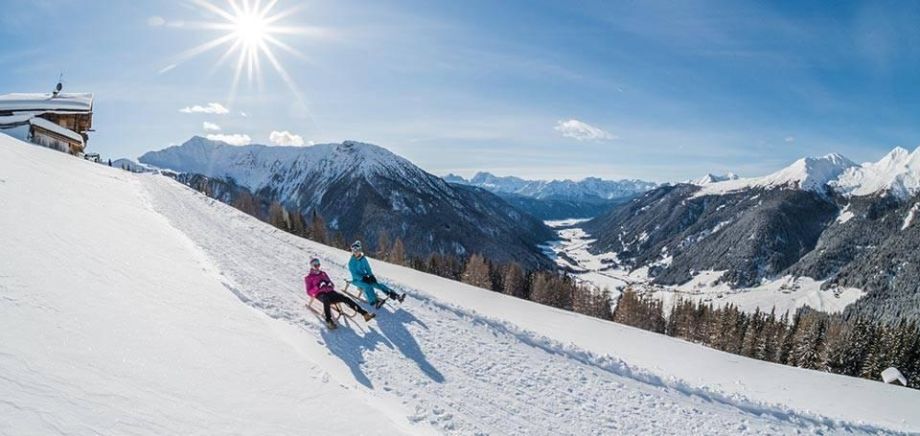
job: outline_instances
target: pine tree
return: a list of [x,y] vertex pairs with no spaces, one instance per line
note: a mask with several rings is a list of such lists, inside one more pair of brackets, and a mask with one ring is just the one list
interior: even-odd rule
[[508,265],[504,274],[502,293],[513,296],[520,298],[527,298],[527,285],[523,270],[519,264],[515,262]]
[[279,202],[273,201],[269,208],[269,223],[275,227],[281,229],[287,230],[287,224],[285,218],[285,213],[284,209]]
[[610,295],[609,290],[605,289],[601,290],[595,290],[585,286],[576,286],[572,303],[573,311],[590,316],[602,319],[612,319]]
[[469,259],[461,278],[461,282],[485,289],[491,289],[492,287],[491,273],[487,264],[481,255],[477,254],[473,254]]
[[321,215],[315,210],[313,210],[309,234],[310,234],[311,239],[317,242],[325,244],[328,242],[327,236],[326,225],[325,221]]
[[232,204],[235,208],[251,216],[258,217],[257,209],[255,200],[252,195],[248,192],[242,191],[237,197]]
[[388,260],[392,263],[399,265],[407,265],[405,249],[402,241],[399,237],[394,242],[392,246]]
[[290,212],[290,232],[299,236],[306,236],[306,228],[304,222],[303,217],[299,211]]
[[815,311],[810,310],[802,316],[799,328],[794,339],[794,343],[790,359],[791,363],[799,367],[811,369],[818,369],[824,360],[822,359],[824,334],[826,327],[826,320],[823,315]]
[[531,300],[541,304],[549,305],[553,300],[553,292],[550,274],[541,271],[534,274],[530,295]]
[[386,261],[390,261],[390,247],[389,236],[387,232],[381,229],[378,234],[378,240],[375,254],[377,258]]

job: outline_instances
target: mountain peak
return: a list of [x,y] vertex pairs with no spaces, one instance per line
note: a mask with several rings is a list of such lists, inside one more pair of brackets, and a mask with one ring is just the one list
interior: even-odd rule
[[920,191],[920,147],[911,152],[901,147],[896,147],[878,161],[865,163],[849,169],[831,184],[833,188],[842,194],[850,196],[859,196],[880,193],[889,193],[900,198],[906,198]]
[[714,183],[732,180],[736,180],[740,177],[738,175],[732,172],[729,172],[724,175],[717,175],[709,173],[699,179],[689,181],[688,183],[700,186],[708,185]]
[[744,178],[721,181],[704,185],[701,190],[694,196],[715,195],[724,194],[752,188],[789,188],[806,190],[822,193],[829,182],[835,179],[849,168],[857,165],[850,160],[837,152],[818,157],[806,157],[797,160],[790,165],[764,177]]
[[331,181],[346,176],[367,178],[382,175],[411,179],[424,178],[425,172],[406,160],[378,145],[349,140],[340,143],[318,144],[310,146],[269,146],[257,144],[234,146],[198,136],[194,136],[181,145],[146,153],[139,158],[140,162],[179,172],[201,174],[209,177],[230,178],[242,186],[255,190],[268,186],[285,185],[306,174],[321,174]]

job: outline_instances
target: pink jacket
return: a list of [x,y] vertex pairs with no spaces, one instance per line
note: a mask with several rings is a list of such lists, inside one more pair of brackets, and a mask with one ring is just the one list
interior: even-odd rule
[[324,272],[319,270],[311,269],[310,273],[304,277],[306,289],[309,296],[314,297],[322,293],[330,292],[334,290],[334,285],[328,275]]

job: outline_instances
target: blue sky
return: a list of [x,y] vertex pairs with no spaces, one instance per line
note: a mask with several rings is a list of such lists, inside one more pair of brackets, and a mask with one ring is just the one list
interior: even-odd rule
[[[497,174],[545,178],[592,176],[677,181],[716,171],[759,176],[802,156],[839,152],[857,161],[875,160],[894,146],[917,147],[920,136],[920,2],[835,2],[479,1],[438,2],[407,0],[278,1],[275,12],[299,7],[276,24],[303,29],[302,33],[276,36],[301,54],[273,50],[297,87],[293,89],[262,59],[262,83],[251,83],[244,77],[231,99],[235,57],[215,68],[227,45],[177,63],[181,52],[228,33],[198,26],[197,22],[221,22],[221,17],[190,1],[5,0],[0,22],[0,93],[50,90],[63,70],[65,90],[95,92],[95,130],[88,146],[108,157],[134,156],[203,134],[246,135],[255,143],[270,143],[273,130],[298,135],[306,144],[354,139],[383,145],[436,174],[491,171]],[[213,103],[228,109],[225,115],[179,111]],[[290,136],[275,134],[275,141],[292,140]],[[227,0],[210,0],[225,9]]]

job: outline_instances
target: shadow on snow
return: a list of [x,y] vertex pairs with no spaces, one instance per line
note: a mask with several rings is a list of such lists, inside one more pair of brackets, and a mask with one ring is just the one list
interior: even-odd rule
[[322,330],[321,334],[324,342],[330,351],[346,363],[357,381],[368,388],[373,388],[372,382],[362,369],[364,361],[364,353],[378,348],[380,344],[399,351],[407,358],[413,360],[421,371],[432,380],[438,383],[444,382],[445,378],[427,359],[419,344],[407,328],[408,324],[415,323],[427,330],[429,328],[422,321],[402,309],[398,309],[392,312],[380,311],[363,336],[356,334],[357,329],[365,330],[352,320],[335,331]]

